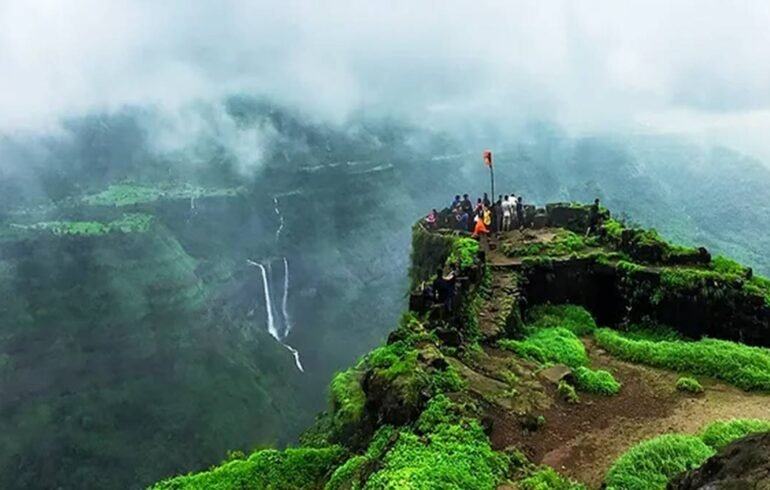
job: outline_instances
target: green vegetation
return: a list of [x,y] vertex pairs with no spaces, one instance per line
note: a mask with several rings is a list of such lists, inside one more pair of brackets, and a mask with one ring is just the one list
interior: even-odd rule
[[464,383],[458,372],[449,364],[443,369],[428,368],[419,358],[430,359],[443,357],[435,345],[436,339],[434,334],[426,332],[422,324],[412,314],[407,314],[402,319],[400,328],[394,333],[394,338],[400,339],[372,351],[361,361],[356,369],[371,368],[376,375],[398,389],[404,403],[415,404],[426,393],[437,393],[459,391],[464,387]]
[[748,269],[735,261],[722,256],[712,257],[710,265],[711,269],[721,274],[729,274],[741,276],[747,275]]
[[382,468],[369,478],[364,488],[368,490],[414,489],[483,490],[493,488],[505,478],[509,463],[508,457],[492,450],[488,439],[478,421],[474,419],[460,416],[456,408],[444,397],[437,397],[428,404],[426,419],[419,420],[416,426],[428,432],[401,431],[395,444],[382,460]]
[[700,382],[696,379],[688,376],[683,376],[678,379],[676,383],[676,389],[680,391],[694,394],[698,394],[703,393],[704,389]]
[[95,236],[104,235],[115,232],[128,233],[141,233],[146,232],[150,229],[153,219],[151,215],[135,213],[124,214],[122,218],[108,223],[104,223],[91,221],[87,222],[75,221],[63,221],[43,222],[30,225],[15,225],[17,229],[29,231],[46,231],[58,236]]
[[614,377],[611,373],[605,370],[595,370],[582,366],[578,366],[573,370],[576,380],[576,384],[579,389],[586,392],[599,394],[609,396],[618,394],[620,390],[621,385]]
[[330,385],[333,409],[337,420],[339,424],[352,423],[357,422],[363,414],[366,398],[360,382],[361,372],[352,368],[335,375]]
[[735,419],[727,421],[717,421],[706,427],[700,435],[667,434],[644,441],[631,448],[619,458],[610,469],[605,480],[608,490],[664,490],[669,479],[678,474],[701,465],[716,452],[735,440],[755,432],[764,432],[770,430],[770,420],[746,419]]
[[622,233],[625,228],[623,224],[618,221],[614,219],[604,220],[602,227],[605,233],[609,240],[615,243],[619,244],[622,238]]
[[[528,335],[522,340],[503,339],[497,342],[500,347],[513,352],[520,356],[543,364],[554,363],[567,365],[572,368],[576,379],[576,387],[582,391],[610,396],[617,394],[621,386],[608,371],[590,369],[588,356],[583,343],[577,335],[589,335],[597,329],[594,319],[584,308],[573,305],[538,305],[531,310],[532,321],[528,326]],[[564,393],[565,398],[569,399],[568,393]]]
[[707,426],[701,434],[701,437],[706,444],[717,451],[728,445],[733,441],[752,433],[770,431],[770,420],[750,419],[734,419],[727,421],[718,421]]
[[177,199],[222,196],[235,196],[240,191],[234,188],[218,189],[208,189],[187,185],[172,184],[157,186],[149,186],[132,183],[111,184],[105,191],[83,197],[83,202],[88,205],[120,207],[153,202],[162,198]]
[[543,328],[534,331],[523,340],[516,340],[504,339],[499,341],[498,345],[523,357],[542,363],[555,363],[564,364],[571,367],[583,366],[588,364],[588,358],[583,343],[572,331],[561,327],[554,328]]
[[518,490],[587,490],[584,485],[574,482],[560,475],[550,467],[544,466],[539,469],[529,476],[521,480],[516,482]]
[[610,469],[605,480],[608,490],[664,490],[669,479],[680,473],[699,466],[714,454],[714,450],[706,444],[697,436],[668,434],[639,443],[621,456]]
[[[492,450],[488,439],[477,420],[465,415],[465,408],[453,402],[446,396],[439,394],[430,401],[416,422],[410,427],[399,429],[387,426],[380,429],[370,442],[364,454],[353,456],[335,470],[324,490],[443,489],[472,489],[485,490],[494,487],[506,477],[510,458]],[[364,481],[364,468],[377,470]]]
[[443,267],[452,250],[453,244],[455,237],[451,236],[427,231],[420,223],[413,225],[412,232],[412,237],[411,254],[409,275],[412,289],[419,287],[422,281],[426,281],[435,275],[437,269]]
[[363,472],[366,467],[376,463],[384,454],[388,448],[388,442],[398,436],[398,432],[391,426],[382,426],[374,436],[370,442],[366,452],[362,455],[354,455],[334,471],[323,490],[361,490],[363,485],[362,482]]
[[503,243],[501,250],[505,255],[513,257],[554,256],[562,256],[569,255],[585,251],[590,245],[583,236],[577,234],[567,230],[558,230],[557,234],[551,241],[545,242],[535,242],[527,244],[520,244],[513,246],[509,243]]
[[367,457],[359,455],[350,458],[342,465],[335,470],[329,481],[324,488],[324,490],[361,490],[360,482],[362,470],[369,461]]
[[531,326],[535,328],[564,327],[571,331],[578,336],[584,336],[589,335],[595,331],[597,327],[593,318],[589,312],[582,307],[568,304],[562,305],[557,305],[545,304],[534,306],[530,311]]
[[574,387],[570,384],[563,380],[558,383],[557,391],[562,398],[567,402],[572,404],[579,403],[579,397],[576,392]]
[[479,243],[475,239],[462,237],[453,240],[449,257],[447,259],[447,263],[452,264],[459,264],[461,268],[466,268],[470,267],[475,263],[479,250]]
[[310,448],[288,449],[281,451],[271,449],[256,451],[248,459],[232,461],[204,472],[174,478],[155,484],[150,490],[323,490],[326,477],[333,467],[340,463],[345,453],[342,448],[334,446],[320,449]]
[[674,340],[670,341],[656,341],[630,338],[618,331],[607,329],[598,329],[595,335],[598,344],[612,354],[625,360],[673,370],[709,376],[724,380],[745,390],[770,391],[770,350],[762,348],[748,346],[734,342],[710,339],[695,341]]
[[625,260],[619,260],[616,265],[617,269],[627,274],[631,274],[638,271],[643,270],[643,267],[633,262]]
[[698,263],[703,259],[698,249],[671,244],[662,238],[656,230],[652,229],[627,228],[617,220],[609,219],[602,224],[602,238],[603,242],[636,261],[647,263],[674,264],[691,264]]

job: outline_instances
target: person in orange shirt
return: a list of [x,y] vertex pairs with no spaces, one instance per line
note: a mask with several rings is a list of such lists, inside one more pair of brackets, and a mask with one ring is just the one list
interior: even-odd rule
[[487,235],[489,232],[487,227],[484,222],[484,212],[483,210],[479,213],[478,213],[475,219],[475,225],[474,230],[472,236],[475,238],[479,237],[482,234]]

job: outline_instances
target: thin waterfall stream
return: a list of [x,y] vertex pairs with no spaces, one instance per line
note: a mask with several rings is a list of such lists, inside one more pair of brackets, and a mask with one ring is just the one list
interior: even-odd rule
[[[291,320],[288,309],[288,299],[290,283],[289,272],[289,263],[287,257],[281,257],[283,264],[283,288],[280,312],[283,328],[281,333],[277,328],[275,315],[273,311],[272,297],[270,293],[270,280],[272,277],[272,260],[268,260],[265,264],[250,260],[247,261],[250,265],[260,268],[266,307],[268,326],[268,330],[271,336],[292,353],[296,366],[300,372],[304,372],[299,352],[285,341],[292,329]],[[273,200],[275,207],[275,212],[279,219],[279,225],[276,231],[275,236],[276,245],[278,245],[280,239],[280,235],[285,225],[285,221],[280,211],[279,204],[279,200],[276,195]]]

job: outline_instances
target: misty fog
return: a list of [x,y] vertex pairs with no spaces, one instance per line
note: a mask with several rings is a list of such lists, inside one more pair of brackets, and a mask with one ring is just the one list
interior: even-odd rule
[[[0,433],[0,486],[12,490],[43,488],[142,488],[155,480],[220,463],[227,451],[296,444],[299,434],[327,404],[326,387],[331,376],[386,339],[405,307],[411,225],[431,208],[444,208],[455,193],[485,193],[490,181],[480,158],[483,148],[495,151],[497,190],[521,194],[528,203],[601,200],[626,222],[657,228],[669,240],[737,258],[764,274],[770,274],[770,139],[770,3],[762,1],[476,1],[412,2],[299,1],[0,0],[0,298]],[[152,227],[120,235],[90,233],[138,215],[148,216]],[[299,371],[284,343],[297,349],[305,371]],[[276,338],[274,319],[286,333]]]

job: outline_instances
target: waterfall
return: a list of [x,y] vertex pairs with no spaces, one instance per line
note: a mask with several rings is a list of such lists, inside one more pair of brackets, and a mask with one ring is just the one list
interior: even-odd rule
[[284,329],[283,338],[285,339],[291,331],[291,326],[290,317],[288,311],[288,304],[289,276],[289,269],[287,257],[283,257],[284,271],[284,285],[283,294],[281,308],[282,306],[282,313],[284,321]]
[[274,208],[275,212],[279,219],[279,226],[276,231],[275,238],[277,244],[280,238],[280,235],[284,227],[284,218],[281,213],[279,207],[279,200],[277,196],[274,196]]
[[304,373],[304,369],[301,363],[299,353],[296,349],[287,344],[281,344],[288,350],[293,354],[296,366],[299,371]]
[[[264,293],[265,298],[269,333],[276,340],[293,355],[296,367],[301,372],[305,372],[300,360],[299,352],[289,344],[283,342],[287,335],[290,329],[289,319],[287,309],[288,285],[288,261],[284,258],[285,271],[284,284],[284,291],[281,314],[282,313],[285,325],[283,337],[280,335],[276,327],[271,298],[267,270],[263,264],[249,260],[247,261],[250,265],[260,268]],[[270,267],[269,261],[267,266]]]
[[275,325],[271,299],[267,274],[265,267],[261,264],[248,260],[249,264],[259,268],[262,276],[264,293],[268,320],[268,330],[271,336],[280,342],[280,337]]

